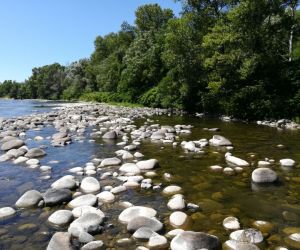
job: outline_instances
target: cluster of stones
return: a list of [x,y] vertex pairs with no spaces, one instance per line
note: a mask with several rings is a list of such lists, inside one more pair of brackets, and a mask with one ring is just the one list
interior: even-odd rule
[[279,119],[281,120],[273,121],[257,121],[257,124],[260,125],[271,127],[282,129],[286,129],[295,130],[300,129],[300,125],[297,123],[287,119]]
[[[40,129],[47,126],[54,126],[58,132],[47,138],[35,137],[36,141],[50,140],[52,146],[64,146],[74,141],[83,140],[87,127],[95,127],[90,135],[94,139],[100,137],[105,141],[121,139],[117,144],[121,149],[115,152],[115,157],[100,159],[94,159],[83,167],[77,167],[69,169],[69,174],[57,179],[46,192],[42,193],[36,190],[30,190],[24,193],[15,203],[16,209],[23,209],[35,207],[56,206],[66,205],[64,209],[57,210],[49,216],[48,223],[56,227],[68,227],[67,232],[58,232],[54,234],[49,243],[47,249],[72,249],[72,239],[76,239],[82,245],[82,249],[105,249],[105,242],[94,239],[94,235],[102,232],[107,217],[99,207],[103,204],[115,203],[126,190],[133,188],[161,190],[162,195],[168,198],[167,206],[171,213],[168,219],[168,224],[174,229],[163,235],[165,226],[154,208],[147,206],[136,206],[127,201],[122,203],[125,208],[119,215],[118,220],[132,236],[138,242],[146,240],[146,245],[137,249],[154,249],[169,248],[175,250],[210,249],[217,250],[222,248],[221,242],[216,236],[200,232],[184,231],[189,222],[189,216],[186,212],[192,213],[199,208],[196,204],[186,202],[182,188],[174,184],[162,188],[162,184],[153,182],[151,178],[158,174],[154,171],[160,165],[156,159],[141,160],[145,156],[137,151],[143,139],[148,139],[154,142],[170,143],[176,147],[181,135],[190,134],[192,126],[188,125],[162,126],[155,124],[149,119],[139,129],[132,121],[137,118],[146,118],[155,114],[167,114],[165,110],[119,108],[103,105],[85,105],[74,107],[67,107],[54,112],[21,118],[2,120],[0,125],[3,130],[0,134],[1,142],[1,150],[6,153],[0,156],[0,161],[12,160],[16,164],[25,164],[33,168],[39,167],[43,171],[50,171],[52,167],[40,166],[39,158],[43,157],[46,153],[42,148],[33,148],[29,149],[26,145],[26,129]],[[230,239],[223,244],[229,249],[259,249],[255,244],[262,242],[263,238],[262,232],[256,228],[269,223],[261,221],[256,222],[255,228],[240,229],[240,221],[234,217],[227,217],[223,222],[224,228],[230,231]],[[232,143],[225,137],[215,134],[210,140],[202,139],[195,141],[181,141],[181,146],[186,152],[199,153],[204,153],[205,147],[225,147],[228,152],[233,149]],[[258,161],[258,166],[252,173],[252,182],[257,183],[271,183],[278,180],[278,176],[271,166],[274,162],[270,160]],[[227,174],[243,171],[243,168],[251,166],[248,162],[227,152],[225,157],[228,167],[215,166],[209,167],[214,171],[222,171]],[[11,207],[0,208],[0,218],[4,219],[15,215],[17,211]],[[293,167],[296,163],[290,159],[281,159],[280,164],[285,167]],[[112,178],[118,183],[114,186],[102,185],[103,181]],[[298,233],[291,233],[287,239],[300,242]],[[173,179],[169,173],[165,173],[164,178],[169,180]],[[217,127],[209,130],[218,131]]]

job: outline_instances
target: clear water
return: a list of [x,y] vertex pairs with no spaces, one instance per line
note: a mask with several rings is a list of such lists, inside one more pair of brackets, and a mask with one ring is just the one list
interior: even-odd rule
[[[223,242],[228,239],[229,234],[222,226],[223,219],[229,215],[238,217],[243,228],[251,227],[254,220],[265,220],[273,223],[273,229],[267,234],[264,243],[259,245],[260,249],[274,249],[276,245],[286,246],[285,240],[286,236],[282,229],[289,227],[300,227],[300,168],[299,164],[292,169],[282,169],[277,162],[283,158],[291,158],[300,163],[300,131],[289,131],[241,123],[226,123],[218,120],[187,117],[154,117],[155,122],[163,125],[190,124],[194,126],[191,135],[181,137],[181,140],[197,140],[203,138],[210,139],[214,133],[202,129],[216,127],[222,129],[217,133],[227,137],[233,142],[234,146],[233,154],[249,161],[253,164],[242,173],[229,176],[222,173],[214,173],[209,170],[209,166],[218,164],[225,168],[224,151],[212,147],[205,149],[205,155],[185,153],[179,145],[175,148],[170,145],[152,143],[146,140],[142,142],[140,150],[147,158],[155,158],[159,160],[160,165],[158,177],[154,178],[154,182],[161,183],[166,186],[171,183],[182,186],[186,201],[200,205],[200,211],[194,214],[187,211],[191,218],[191,222],[187,229],[212,233],[220,237]],[[93,143],[88,142],[88,130],[84,142],[75,142],[68,146],[61,148],[50,147],[50,142],[46,140],[40,142],[30,141],[26,142],[29,147],[47,145],[47,155],[41,159],[41,165],[49,165],[50,160],[59,160],[58,164],[52,164],[51,180],[41,180],[42,175],[39,170],[29,169],[21,165],[14,165],[9,162],[0,163],[0,207],[7,206],[12,206],[22,193],[30,189],[36,189],[43,192],[60,176],[67,174],[67,169],[77,166],[82,166],[93,158],[111,157],[119,147],[114,143],[108,144],[100,139]],[[55,231],[67,230],[54,228],[47,224],[47,217],[59,207],[27,210],[19,210],[17,216],[12,219],[0,222],[0,249],[45,249],[51,237]],[[111,205],[106,205],[100,208],[107,214],[107,219],[104,225],[105,229],[103,233],[95,236],[96,239],[102,239],[107,245],[109,249],[135,249],[136,243],[123,247],[115,245],[118,239],[130,236],[122,225],[117,222],[117,217],[122,209],[116,202]],[[130,190],[118,196],[118,200],[127,200],[136,205],[148,205],[158,210],[159,218],[166,225],[165,231],[172,229],[168,224],[168,217],[170,213],[166,207],[167,197],[162,196],[160,191]],[[262,160],[266,157],[277,161],[273,168],[279,175],[280,181],[274,185],[262,186],[256,186],[251,183],[251,172],[256,166],[258,160]],[[11,107],[10,113],[5,108],[0,108],[0,116],[10,117],[23,115],[31,113],[41,103],[33,101],[10,101],[5,105],[1,99],[0,107]],[[36,134],[45,137],[54,133],[54,129],[50,127],[39,131],[29,131],[27,136],[33,138]],[[164,172],[171,173],[174,177],[170,183],[160,178]],[[100,185],[118,185],[117,180],[103,180]],[[48,111],[52,108],[43,104],[43,111]],[[277,148],[277,144],[284,144],[284,148]],[[136,124],[140,125],[145,121],[141,120]],[[290,215],[288,219],[282,213]],[[114,227],[107,227],[112,223]]]

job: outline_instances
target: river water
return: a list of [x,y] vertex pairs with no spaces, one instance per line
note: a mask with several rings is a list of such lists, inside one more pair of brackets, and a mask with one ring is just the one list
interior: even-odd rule
[[[200,210],[195,213],[188,213],[192,219],[187,229],[210,233],[218,236],[224,243],[229,237],[229,232],[224,229],[222,225],[223,219],[229,216],[236,216],[241,223],[242,228],[253,227],[253,222],[258,220],[269,221],[272,225],[272,229],[265,233],[265,241],[259,245],[260,249],[274,249],[278,246],[285,246],[289,249],[300,249],[297,245],[291,245],[287,239],[287,231],[300,232],[300,165],[296,164],[292,169],[284,169],[278,163],[281,158],[291,158],[300,164],[300,131],[284,130],[237,122],[223,122],[217,119],[205,119],[187,116],[179,117],[160,116],[151,118],[157,123],[164,125],[189,124],[194,126],[190,135],[182,136],[180,140],[198,140],[202,138],[210,139],[214,134],[220,134],[230,139],[234,146],[233,154],[251,163],[250,167],[240,174],[227,175],[210,171],[209,166],[214,165],[226,166],[223,150],[210,147],[202,154],[185,153],[180,146],[174,147],[170,145],[143,141],[140,150],[147,158],[156,158],[159,162],[158,176],[152,180],[156,183],[161,183],[165,186],[170,184],[160,177],[166,172],[171,173],[174,177],[171,183],[181,186],[186,200],[200,206]],[[15,165],[10,162],[0,163],[0,207],[13,206],[17,199],[26,191],[32,189],[43,191],[47,190],[53,181],[63,175],[67,174],[67,170],[73,167],[82,166],[93,158],[113,157],[116,150],[121,149],[114,143],[108,143],[100,139],[90,143],[88,135],[85,141],[75,142],[63,148],[55,148],[51,146],[49,139],[38,142],[31,140],[26,141],[27,147],[37,147],[44,144],[47,148],[47,155],[40,160],[42,165],[50,165],[52,160],[58,160],[52,166],[51,179],[43,179],[44,174],[37,170]],[[18,211],[17,215],[11,219],[0,222],[0,249],[45,249],[54,232],[63,230],[51,226],[47,222],[47,218],[55,210],[48,208],[41,208]],[[49,111],[62,103],[33,101],[0,100],[0,117],[8,118]],[[146,191],[129,190],[118,199],[123,200],[128,200],[136,205],[148,205],[153,207],[158,211],[160,220],[166,223],[165,231],[171,229],[167,222],[170,211],[165,207],[168,200],[158,192],[151,190]],[[251,183],[251,173],[257,165],[258,160],[264,160],[265,158],[274,159],[276,163],[272,168],[279,174],[279,180],[276,184],[264,186],[258,186]],[[125,230],[119,227],[110,227],[103,233],[95,236],[96,239],[101,239],[112,249],[135,249],[135,243],[126,247],[116,246],[116,240],[130,236]],[[113,203],[100,208],[108,215],[107,223],[117,225],[116,218],[122,209]],[[27,137],[32,138],[38,134],[44,137],[51,136],[55,131],[54,127],[46,127],[39,131],[35,130],[27,131]],[[220,128],[220,132],[210,132],[202,128]],[[145,120],[137,120],[136,124],[141,125]],[[113,185],[104,181],[101,185]],[[278,144],[285,145],[279,149]]]

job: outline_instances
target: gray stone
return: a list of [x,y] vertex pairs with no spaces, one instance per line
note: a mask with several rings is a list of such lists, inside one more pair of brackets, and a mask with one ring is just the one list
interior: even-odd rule
[[177,228],[178,227],[182,227],[187,223],[188,217],[185,213],[180,211],[175,211],[177,212],[173,212],[170,216],[169,219],[170,223],[172,226]]
[[252,181],[256,183],[271,183],[276,181],[277,180],[277,176],[276,172],[271,169],[267,168],[256,168],[252,173]]
[[96,192],[100,190],[100,184],[96,178],[92,177],[86,177],[82,180],[80,188],[83,192],[87,193],[91,193]]
[[117,133],[114,131],[109,131],[105,133],[102,137],[104,139],[117,139],[118,137]]
[[58,210],[51,214],[48,220],[51,224],[58,226],[64,226],[69,224],[73,219],[73,215],[71,211],[67,210]]
[[16,212],[13,208],[9,207],[3,207],[1,208],[0,209],[0,220],[1,220],[11,217],[16,214]]
[[18,139],[14,139],[10,140],[2,144],[1,149],[1,150],[6,151],[10,150],[11,149],[15,149],[20,147],[24,145],[25,144],[22,140]]
[[93,206],[95,205],[97,201],[97,197],[95,195],[91,194],[88,194],[84,195],[77,197],[68,203],[68,206],[72,208],[74,208],[82,206]]
[[146,217],[151,218],[155,217],[157,213],[154,209],[148,207],[138,206],[131,206],[133,207],[126,208],[119,216],[119,220],[123,223],[128,223],[134,218],[138,216],[142,216]]
[[105,217],[105,214],[98,208],[97,208],[90,206],[79,206],[81,207],[77,207],[72,210],[73,216],[77,218],[85,214],[90,213],[94,213],[102,217]]
[[230,239],[237,241],[244,242],[252,243],[256,244],[261,242],[263,241],[263,237],[262,233],[258,230],[257,229],[249,228],[250,229],[239,230],[235,231],[230,234]]
[[88,243],[94,241],[95,238],[90,234],[86,232],[82,231],[84,232],[80,232],[78,239],[80,243]]
[[134,238],[137,239],[143,240],[147,239],[148,240],[152,235],[157,234],[151,229],[146,227],[142,227],[137,230],[136,231],[133,235]]
[[104,245],[103,241],[99,240],[97,241],[93,241],[86,244],[80,249],[83,250],[103,250],[105,249],[105,245]]
[[104,217],[97,215],[99,214],[91,213],[88,213],[84,214],[80,217],[71,223],[71,224],[68,229],[68,232],[72,234],[74,236],[78,238],[81,232],[94,233],[98,232],[100,228],[100,225],[103,221]]
[[121,160],[118,158],[115,157],[111,158],[107,158],[103,160],[102,160],[100,165],[101,167],[110,166],[114,166],[119,165],[121,164]]
[[72,200],[72,192],[68,189],[48,189],[44,195],[43,197],[46,206],[54,206],[59,205],[63,203],[68,202],[71,200]]
[[150,159],[148,160],[140,161],[136,163],[137,167],[142,170],[149,170],[155,168],[157,165],[158,167],[158,161],[155,159]]
[[43,198],[41,193],[35,190],[30,190],[26,192],[25,192],[17,201],[15,205],[20,208],[25,208],[37,206],[38,204]]
[[127,225],[127,230],[130,231],[135,231],[138,229],[142,227],[146,227],[156,232],[159,231],[163,228],[163,224],[160,221],[155,218],[151,218],[142,216],[136,216],[138,217],[134,217],[132,220],[131,219]]
[[114,194],[108,191],[104,191],[102,192],[97,195],[96,195],[99,201],[106,203],[110,203],[114,201],[115,199],[115,198]]
[[171,242],[171,250],[191,250],[202,249],[217,250],[221,250],[222,246],[220,240],[215,236],[200,232],[185,231],[175,237]]
[[232,144],[228,139],[222,136],[218,135],[214,135],[212,139],[209,140],[210,145],[215,146],[231,146]]
[[43,150],[39,148],[31,148],[33,149],[29,149],[29,150],[25,155],[25,157],[31,158],[40,157],[46,155],[46,152]]
[[47,250],[70,250],[74,249],[72,248],[70,240],[71,240],[71,234],[70,234],[67,232],[56,232],[52,237],[47,247]]
[[169,201],[167,205],[169,209],[174,210],[181,210],[185,208],[185,201],[183,197],[183,195],[179,194],[177,194],[173,196]]
[[122,165],[119,170],[122,172],[126,173],[135,174],[140,174],[141,171],[140,170],[137,166],[136,164],[132,163],[126,163]]
[[150,248],[151,249],[156,249],[165,248],[168,244],[168,243],[167,239],[163,236],[156,234],[152,235],[149,239],[148,245]]
[[75,177],[70,175],[67,175],[62,177],[53,183],[52,183],[51,187],[57,189],[72,189],[76,188],[76,184]]

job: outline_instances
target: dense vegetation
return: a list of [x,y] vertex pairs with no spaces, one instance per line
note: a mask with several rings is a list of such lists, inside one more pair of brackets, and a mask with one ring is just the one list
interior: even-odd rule
[[137,103],[148,106],[184,109],[193,112],[204,112],[212,114],[226,114],[245,119],[256,119],[300,116],[300,14],[297,8],[299,0],[181,0],[183,8],[180,17],[175,17],[170,9],[163,9],[157,4],[143,5],[136,10],[136,18],[134,26],[124,22],[119,32],[97,37],[95,41],[95,49],[90,58],[80,60],[64,67],[57,63],[33,69],[32,74],[24,83],[5,81],[0,86],[0,95],[15,98],[71,99],[96,100],[106,102],[120,102]]

